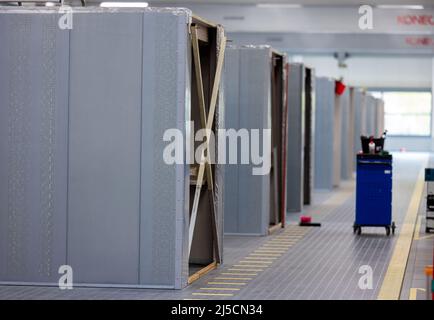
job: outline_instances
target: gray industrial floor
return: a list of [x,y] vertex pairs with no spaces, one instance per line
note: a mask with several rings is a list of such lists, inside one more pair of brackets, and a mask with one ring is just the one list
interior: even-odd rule
[[[299,214],[288,215],[289,226],[267,237],[224,237],[225,264],[204,276],[187,288],[179,291],[167,290],[92,288],[75,288],[71,290],[61,290],[57,288],[18,286],[0,286],[0,299],[376,299],[381,286],[398,238],[401,225],[407,212],[420,170],[426,165],[427,154],[402,153],[394,155],[394,184],[393,215],[398,228],[396,236],[386,237],[384,228],[366,228],[360,236],[354,235],[352,231],[354,216],[354,181],[343,182],[341,187],[330,192],[318,191],[314,193],[314,204],[306,208],[304,214],[312,215],[314,220],[323,223],[320,228],[303,228],[296,225]],[[432,263],[432,251],[428,250],[433,239],[414,240],[409,258],[401,298],[408,299],[412,288],[421,288],[425,285],[422,266]],[[360,290],[358,283],[361,276],[358,269],[365,264],[373,269],[373,289]],[[421,237],[425,229],[422,221]],[[417,297],[424,298],[421,290]]]

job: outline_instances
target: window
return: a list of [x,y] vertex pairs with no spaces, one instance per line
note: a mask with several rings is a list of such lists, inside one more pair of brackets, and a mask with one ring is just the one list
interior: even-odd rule
[[431,136],[431,114],[432,106],[431,101],[432,97],[430,92],[383,92],[383,97],[385,105],[385,129],[387,129],[389,135],[412,136]]

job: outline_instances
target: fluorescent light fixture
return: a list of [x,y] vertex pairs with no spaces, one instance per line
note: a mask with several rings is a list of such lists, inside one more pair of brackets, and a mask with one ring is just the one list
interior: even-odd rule
[[377,5],[376,7],[380,9],[402,9],[419,10],[423,10],[424,8],[424,6],[422,5]]
[[294,4],[276,3],[260,3],[256,5],[259,8],[283,8],[296,9],[304,7],[300,4]]
[[143,8],[148,7],[149,4],[146,2],[102,2],[100,5],[100,7],[116,8],[116,7],[125,8]]
[[53,2],[46,2],[45,5],[47,7],[53,7],[57,5]]

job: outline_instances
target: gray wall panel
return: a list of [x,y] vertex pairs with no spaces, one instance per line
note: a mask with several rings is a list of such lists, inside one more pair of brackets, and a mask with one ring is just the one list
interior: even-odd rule
[[369,136],[374,135],[375,135],[375,129],[376,131],[375,124],[376,120],[375,113],[375,98],[367,93],[366,100],[366,126],[365,135]]
[[377,136],[380,136],[384,133],[385,129],[385,109],[384,100],[380,99],[377,99],[377,123]]
[[[259,50],[241,49],[240,58],[240,116],[240,128],[253,129],[271,129],[271,90],[270,85],[271,73],[270,50],[265,48]],[[270,178],[269,174],[256,176],[252,175],[252,165],[241,165],[239,169],[239,219],[238,224],[240,233],[258,233],[264,235],[268,233],[270,202],[269,198],[270,190]],[[251,67],[256,65],[256,69]]]
[[333,147],[333,161],[334,165],[333,170],[333,186],[335,187],[339,186],[341,179],[341,157],[342,149],[341,145],[342,133],[342,102],[341,96],[338,96],[335,94],[334,124]]
[[[231,128],[236,129],[240,128],[239,122],[240,80],[240,50],[228,49],[227,48],[225,60],[225,103],[227,107],[225,115],[226,126],[227,130]],[[238,221],[239,177],[238,168],[237,164],[226,164],[225,181],[225,210],[224,229],[226,233],[237,233],[239,228]],[[229,163],[229,148],[227,148],[226,161]],[[239,157],[239,151],[237,155]]]
[[[185,120],[190,117],[189,103],[186,107],[186,85],[189,81],[186,68],[189,64],[187,58],[187,27],[184,16],[157,14],[145,16],[143,30],[143,93],[142,128],[141,183],[142,181],[141,200],[140,272],[140,283],[150,285],[164,285],[180,287],[186,285],[186,275],[182,276],[182,270],[188,266],[188,257],[182,252],[187,250],[183,246],[188,238],[188,228],[185,233],[177,231],[177,226],[182,229],[184,225],[188,225],[188,195],[183,194],[189,190],[189,185],[185,185],[184,181],[189,182],[188,177],[189,172],[188,165],[168,165],[163,160],[163,151],[168,143],[162,140],[165,130],[172,128],[178,128],[185,136]],[[177,181],[183,186],[182,190],[177,190]],[[179,265],[175,275],[175,257]],[[179,109],[174,113],[174,105],[180,105]]]
[[[354,149],[354,153],[357,154],[362,148],[360,138],[360,136],[365,134],[366,128],[365,130],[366,120],[366,96],[364,92],[360,91],[360,89],[355,89],[354,94],[354,109],[355,117],[354,122],[355,120]],[[355,168],[356,159],[355,157],[352,162]]]
[[[243,128],[248,130],[255,129],[260,129],[261,149],[262,151],[262,129],[271,129],[271,53],[270,48],[265,47],[261,48],[227,48],[227,54],[228,58],[225,70],[225,77],[227,84],[225,88],[226,122],[226,128],[233,128],[237,130]],[[238,175],[237,186],[228,186],[229,182],[224,181],[226,188],[235,188],[236,196],[226,192],[227,198],[225,202],[225,233],[234,233],[264,235],[268,233],[270,210],[270,175],[252,175],[253,165],[239,164],[227,167],[226,177],[235,184],[233,178],[228,175]],[[238,86],[231,85],[235,79],[231,79],[231,75],[235,75],[238,71]],[[240,153],[238,153],[238,162],[240,163]]]
[[334,81],[327,78],[322,78],[320,77],[316,79],[316,95],[315,148],[315,188],[320,189],[333,189],[333,183],[334,161],[333,152],[333,143],[335,119],[334,114],[335,103],[334,86]]
[[65,264],[66,202],[66,158],[67,134],[66,130],[67,108],[68,32],[57,29],[57,16],[53,15],[37,16],[29,14],[0,14],[0,42],[5,50],[0,50],[0,281],[57,282],[59,266]]
[[352,154],[353,150],[352,145],[352,137],[353,123],[351,120],[350,91],[350,88],[348,86],[340,98],[341,104],[342,119],[341,120],[341,176],[343,180],[351,179],[352,175]]
[[69,215],[68,263],[73,267],[76,282],[138,284],[139,246],[140,139],[141,73],[140,66],[142,62],[142,15],[120,13],[113,15],[102,15],[91,13],[75,13],[74,18],[74,27],[71,33],[70,82],[70,118],[69,201],[68,205]]

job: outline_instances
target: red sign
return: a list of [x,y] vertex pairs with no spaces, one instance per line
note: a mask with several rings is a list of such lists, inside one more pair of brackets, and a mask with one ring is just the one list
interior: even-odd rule
[[434,26],[434,19],[433,15],[404,15],[402,16],[398,16],[397,19],[398,24],[405,25],[413,25],[430,26]]

